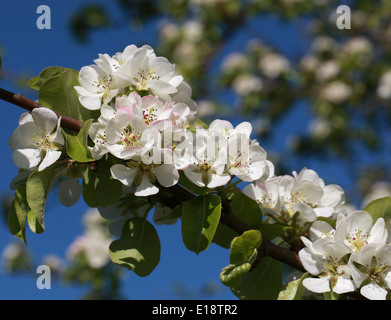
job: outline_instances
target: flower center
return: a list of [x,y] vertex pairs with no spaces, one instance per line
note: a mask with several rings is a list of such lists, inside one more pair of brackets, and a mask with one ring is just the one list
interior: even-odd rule
[[118,142],[128,148],[136,146],[140,146],[142,145],[140,141],[141,137],[141,133],[133,133],[130,124],[128,124],[128,126],[124,128],[123,132],[121,134],[122,141]]
[[351,249],[354,251],[352,252],[359,252],[362,248],[368,244],[367,238],[368,240],[369,234],[367,233],[365,233],[361,230],[354,230],[356,231],[352,234],[348,234],[347,236],[347,240]]
[[104,93],[103,98],[105,100],[109,97],[110,93],[110,92],[113,88],[112,87],[112,79],[113,81],[112,75],[105,75],[104,77],[100,76],[99,77],[99,81],[94,81],[93,84],[95,86],[101,90]]
[[151,70],[149,68],[145,69],[147,70],[139,69],[138,74],[138,80],[137,78],[135,79],[137,83],[138,87],[138,90],[147,90],[147,85],[149,80],[159,80],[160,78],[161,77],[157,75],[157,69]]
[[43,131],[44,130],[40,130],[35,132],[32,138],[33,141],[37,148],[47,151],[48,150],[60,150],[61,148],[57,143],[53,142],[52,141],[54,134],[48,134]]

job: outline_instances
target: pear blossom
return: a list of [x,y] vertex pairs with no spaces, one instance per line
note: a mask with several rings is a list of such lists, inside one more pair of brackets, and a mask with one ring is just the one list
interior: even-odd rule
[[229,139],[228,146],[228,161],[227,168],[229,173],[236,176],[241,180],[249,182],[269,177],[269,167],[266,161],[266,151],[257,143],[251,143],[248,136],[245,134],[240,134],[236,133]]
[[243,189],[243,193],[249,197],[257,202],[261,208],[263,213],[272,216],[279,216],[281,209],[281,203],[279,195],[279,181],[281,180],[281,176],[268,179],[262,183],[249,184]]
[[299,256],[305,269],[312,275],[318,277],[311,277],[303,280],[303,286],[309,290],[316,293],[321,293],[333,291],[338,294],[341,294],[354,291],[356,288],[355,284],[351,276],[350,267],[346,259],[350,253],[349,250],[343,242],[334,239],[326,238],[320,239],[312,243],[309,239],[302,237],[305,248],[299,251]]
[[15,165],[22,169],[30,170],[37,168],[41,171],[53,164],[62,156],[62,149],[65,142],[63,134],[60,125],[61,118],[58,118],[55,112],[44,107],[34,109],[31,113],[24,113],[19,120],[19,125],[15,130],[9,140],[9,145],[13,151],[12,158]]
[[127,187],[135,186],[136,190],[134,194],[137,196],[147,196],[155,194],[159,192],[159,188],[155,184],[156,182],[165,187],[170,187],[176,184],[179,180],[179,173],[173,164],[154,164],[152,161],[150,164],[146,164],[147,161],[143,160],[140,155],[137,160],[132,160],[127,162],[126,165],[118,164],[113,165],[110,170],[113,178],[118,180]]
[[368,212],[361,210],[357,210],[346,217],[341,219],[340,220],[336,229],[334,237],[344,242],[351,250],[354,253],[361,251],[364,247],[370,244],[374,244],[381,245],[386,243],[388,235],[387,230],[385,226],[385,222],[383,218],[378,218],[374,224],[372,217]]
[[[291,221],[291,219],[298,211],[297,223],[302,224],[316,221],[318,217],[332,217],[344,202],[344,192],[338,185],[325,185],[322,179],[312,170],[305,168],[298,173],[294,171],[292,176],[288,175],[281,176],[277,178],[268,178],[264,184],[257,181],[252,185],[247,186],[244,191],[249,197],[255,200],[260,204],[261,208],[269,208],[268,213],[280,220],[287,222]],[[273,195],[270,195],[270,190],[272,190]]]
[[90,110],[99,110],[103,104],[107,104],[123,89],[129,86],[130,81],[117,72],[116,71],[116,65],[112,62],[113,60],[106,54],[100,54],[98,59],[93,60],[96,64],[82,67],[79,73],[79,80],[80,86],[76,86],[74,87],[77,92],[80,103],[86,108]]
[[227,139],[216,131],[212,130],[198,129],[196,133],[196,142],[193,146],[194,152],[192,163],[186,168],[183,171],[187,178],[199,187],[215,188],[227,184],[231,178],[230,174],[226,172],[227,154]]
[[351,269],[353,278],[357,287],[360,287],[360,293],[365,297],[371,300],[385,300],[388,293],[391,289],[391,245],[387,244],[382,245],[368,244],[368,245],[352,257]]
[[137,49],[131,57],[124,62],[118,70],[118,73],[125,79],[129,80],[131,89],[139,91],[147,91],[152,94],[157,96],[164,101],[173,100],[180,103],[182,102],[189,105],[193,114],[196,112],[195,108],[196,106],[194,102],[191,98],[192,91],[189,85],[183,81],[183,76],[175,74],[175,66],[168,61],[165,57],[157,57],[152,48],[148,46],[144,46]]
[[106,128],[106,147],[109,152],[118,158],[127,160],[140,154],[145,154],[154,144],[157,138],[158,131],[149,127],[142,118],[134,115],[132,108],[124,107],[117,110],[115,117],[108,121]]

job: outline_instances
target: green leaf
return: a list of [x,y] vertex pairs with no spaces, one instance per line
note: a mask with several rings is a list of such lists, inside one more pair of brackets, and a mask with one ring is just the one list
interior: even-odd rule
[[82,192],[84,200],[88,206],[93,207],[106,206],[115,204],[116,202],[120,200],[122,193],[122,183],[119,181],[112,178],[110,171],[111,164],[109,160],[105,160],[101,159],[103,160],[96,162],[96,170],[94,170],[89,167],[85,170],[83,181],[82,188],[83,186]]
[[237,237],[232,241],[230,251],[230,263],[236,265],[240,265],[249,261],[250,256],[254,253],[254,250],[257,250],[261,246],[262,240],[262,236],[260,231],[256,230],[250,230],[243,233],[242,235]]
[[93,121],[93,118],[84,122],[77,136],[75,136],[65,133],[66,139],[66,147],[68,155],[74,160],[78,162],[90,162],[94,160],[88,147],[87,148],[88,136],[88,132],[91,125]]
[[247,196],[240,190],[236,190],[228,194],[230,201],[231,210],[234,214],[237,217],[243,222],[251,227],[258,227],[262,222],[262,212],[257,202]]
[[28,215],[29,226],[34,225],[29,222],[34,221],[35,228],[33,227],[32,231],[38,233],[44,231],[44,221],[45,209],[47,197],[51,188],[55,172],[55,166],[52,165],[41,171],[36,170],[31,174],[27,180],[26,189],[27,197],[27,201],[31,211]]
[[220,274],[220,279],[224,285],[231,287],[235,287],[240,285],[241,283],[241,279],[243,275],[250,271],[251,267],[251,263],[245,263],[240,265],[236,265],[232,264],[224,268]]
[[[262,221],[262,214],[261,210],[256,202],[252,199],[246,196],[241,190],[236,190],[229,193],[228,196],[230,203],[232,213],[242,221],[248,225],[253,228],[257,228],[261,225]],[[232,241],[238,234],[234,231],[228,227],[220,223],[218,226],[213,242],[224,248],[229,248]],[[261,230],[262,234],[264,232]]]
[[200,252],[206,250],[209,246],[214,236],[221,214],[221,198],[212,194],[207,195],[201,195],[182,203],[182,237],[185,245],[189,250],[198,254]]
[[44,232],[44,227],[41,223],[39,219],[39,216],[36,216],[34,212],[31,210],[29,210],[27,215],[27,219],[29,227],[31,231],[37,234]]
[[20,186],[16,189],[14,199],[9,210],[8,219],[8,225],[10,233],[21,239],[26,242],[25,232],[26,230],[26,220],[28,209],[27,197],[26,192],[26,185],[18,185]]
[[289,282],[282,291],[281,290],[278,296],[278,300],[300,300],[303,294],[305,289],[302,283],[305,278],[309,277],[309,273],[304,273],[300,279],[294,280]]
[[41,71],[41,73],[37,76],[29,80],[28,85],[32,88],[36,90],[39,90],[43,84],[45,82],[49,79],[61,72],[65,70],[65,68],[56,66],[50,66],[52,67],[48,67]]
[[282,236],[289,230],[293,230],[294,228],[292,227],[277,223],[273,224],[267,223],[262,223],[258,228],[262,233],[262,234],[266,239],[271,240],[277,237],[281,237]]
[[138,276],[147,276],[153,271],[158,264],[160,260],[161,245],[158,235],[153,225],[143,218],[137,218],[130,218],[124,225],[120,239],[113,241],[109,248],[111,258],[113,262],[134,271]]
[[375,200],[369,203],[364,209],[364,211],[367,211],[372,217],[375,222],[378,218],[384,218],[382,219],[387,220],[391,218],[391,197],[384,197]]
[[38,103],[53,110],[54,111],[81,121],[85,121],[89,119],[94,119],[98,117],[100,111],[92,111],[85,108],[80,104],[77,93],[74,87],[80,85],[78,79],[78,71],[70,68],[64,68],[62,71],[58,72],[43,83],[42,84],[39,90]]
[[264,257],[258,265],[252,271],[247,273],[242,276],[240,285],[231,288],[231,290],[240,300],[272,300],[277,299],[279,293],[282,287],[282,277],[281,266],[279,262],[269,257]]

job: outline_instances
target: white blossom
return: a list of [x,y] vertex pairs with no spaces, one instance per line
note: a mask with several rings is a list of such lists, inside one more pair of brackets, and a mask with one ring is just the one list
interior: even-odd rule
[[62,149],[65,142],[63,134],[60,125],[61,118],[58,118],[54,111],[44,107],[34,109],[31,113],[24,113],[20,118],[19,125],[15,130],[9,140],[9,145],[13,151],[12,158],[16,166],[22,169],[32,169],[37,168],[40,172],[57,161],[62,154]]
[[385,300],[387,294],[391,288],[391,245],[387,244],[383,245],[368,244],[365,248],[352,257],[351,269],[353,278],[357,287],[360,287],[360,293],[365,297],[371,300]]
[[306,238],[302,237],[302,240],[306,247],[299,251],[299,256],[305,269],[312,275],[318,277],[312,277],[304,279],[303,282],[304,287],[313,292],[318,293],[328,292],[332,291],[339,294],[355,291],[355,283],[351,277],[350,268],[345,258],[350,252],[343,242],[328,238],[323,238],[318,240],[313,243]]

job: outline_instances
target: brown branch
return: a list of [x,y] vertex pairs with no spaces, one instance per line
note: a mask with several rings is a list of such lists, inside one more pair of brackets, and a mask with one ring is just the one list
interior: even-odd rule
[[[30,112],[36,108],[43,107],[43,106],[23,96],[21,93],[17,94],[14,93],[1,88],[0,89],[0,99],[6,101],[10,103],[18,106]],[[61,118],[61,126],[69,129],[75,132],[79,132],[82,125],[82,121],[77,120],[68,116],[60,114],[56,112],[57,116]]]

